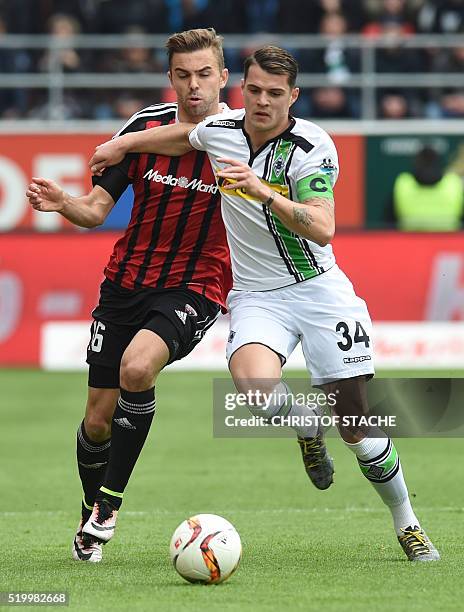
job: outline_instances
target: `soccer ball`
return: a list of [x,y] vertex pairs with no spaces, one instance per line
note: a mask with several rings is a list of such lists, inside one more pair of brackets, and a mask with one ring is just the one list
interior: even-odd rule
[[175,531],[172,537],[170,545],[170,556],[176,570],[183,578],[192,583],[217,584],[227,579],[238,567],[241,557],[241,541],[238,533],[231,523],[218,515],[210,514],[198,514],[182,522]]

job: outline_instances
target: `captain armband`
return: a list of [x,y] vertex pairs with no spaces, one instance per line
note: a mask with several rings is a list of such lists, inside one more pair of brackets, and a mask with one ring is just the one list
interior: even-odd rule
[[297,194],[299,202],[303,202],[313,197],[321,197],[333,199],[333,191],[331,182],[329,176],[321,173],[318,173],[304,178],[297,181]]

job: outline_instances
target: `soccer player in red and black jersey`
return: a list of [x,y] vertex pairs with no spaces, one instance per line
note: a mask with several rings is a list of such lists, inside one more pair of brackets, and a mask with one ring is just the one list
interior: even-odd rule
[[[204,152],[194,151],[180,157],[133,153],[94,179],[94,187],[88,195],[73,198],[51,180],[34,178],[26,193],[34,209],[46,212],[57,211],[77,226],[92,227],[101,225],[130,182],[134,191],[134,203],[130,222],[122,238],[118,240],[104,272],[99,303],[92,314],[94,319],[88,348],[89,384],[86,412],[77,434],[77,462],[84,493],[81,519],[73,543],[72,553],[75,559],[96,562],[102,559],[102,544],[111,539],[125,488],[147,436],[155,411],[155,380],[164,366],[187,355],[201,339],[223,308],[231,282],[229,255],[220,209],[220,196],[210,164]],[[220,37],[211,29],[197,29],[173,35],[168,40],[169,78],[177,94],[178,104],[156,104],[135,114],[117,135],[181,121],[198,123],[207,116],[220,112],[219,95],[227,80]]]

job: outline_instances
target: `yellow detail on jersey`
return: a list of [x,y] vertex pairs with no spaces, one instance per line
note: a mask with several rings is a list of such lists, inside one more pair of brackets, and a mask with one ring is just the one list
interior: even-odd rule
[[[244,199],[249,201],[258,202],[257,199],[244,192],[242,188],[238,189],[225,189],[223,186],[228,183],[228,184],[232,184],[238,181],[235,179],[225,179],[221,177],[217,178],[220,192],[225,194],[238,196]],[[289,192],[288,186],[284,185],[276,184],[272,184],[267,181],[260,179],[261,182],[275,192],[283,196],[288,198]]]

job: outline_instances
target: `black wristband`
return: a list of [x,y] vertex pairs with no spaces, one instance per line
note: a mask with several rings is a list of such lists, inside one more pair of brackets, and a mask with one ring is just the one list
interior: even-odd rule
[[275,191],[271,190],[271,193],[269,197],[262,203],[268,208],[270,208],[275,198]]

